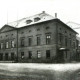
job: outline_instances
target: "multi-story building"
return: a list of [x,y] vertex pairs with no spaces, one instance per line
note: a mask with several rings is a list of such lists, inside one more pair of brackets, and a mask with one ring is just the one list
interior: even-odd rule
[[76,42],[76,36],[77,32],[75,31],[67,25],[57,18],[55,17],[53,17],[48,14],[47,15],[44,11],[41,13],[30,17],[24,18],[22,19],[8,24],[8,25],[3,26],[0,31],[0,60],[3,61],[15,61],[17,60],[19,62],[67,62],[74,61],[76,58],[76,47],[77,49]]

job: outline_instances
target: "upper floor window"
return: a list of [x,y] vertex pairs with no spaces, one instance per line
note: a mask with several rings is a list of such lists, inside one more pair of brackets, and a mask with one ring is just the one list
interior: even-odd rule
[[7,34],[6,37],[8,36]]
[[65,36],[65,46],[67,46],[67,36]]
[[60,29],[61,31],[61,28]]
[[51,35],[46,35],[46,44],[50,44],[51,42]]
[[70,33],[70,37],[71,39],[71,35]]
[[11,41],[11,47],[14,48],[14,41]]
[[34,22],[41,20],[39,19],[41,18],[38,17],[34,18]]
[[67,33],[67,31],[64,32]]
[[37,51],[37,58],[41,58],[41,52],[39,51]]
[[21,38],[21,47],[24,47],[25,42],[24,44],[24,38]]
[[46,30],[50,28],[48,25],[46,28]]
[[79,42],[80,41],[76,40],[76,45],[77,49],[79,46]]
[[1,43],[1,49],[3,49],[3,43]]
[[37,45],[40,45],[41,40],[40,42],[40,36],[37,36]]
[[21,32],[22,35],[24,32]]
[[31,30],[28,31],[31,32]]
[[75,50],[75,42],[73,42],[73,47]]
[[62,35],[63,34],[59,33],[59,41],[62,42]]
[[40,31],[39,27],[37,30],[38,31]]
[[70,37],[69,42],[70,40],[70,45],[71,47],[71,42],[72,44],[71,39]]
[[9,48],[9,42],[6,42],[6,48]]
[[29,47],[30,46],[32,45],[32,37],[29,37],[28,40]]
[[13,34],[10,35],[13,36]]

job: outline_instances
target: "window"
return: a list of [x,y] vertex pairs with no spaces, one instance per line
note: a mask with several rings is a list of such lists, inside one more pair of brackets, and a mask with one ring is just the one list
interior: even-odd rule
[[75,42],[73,42],[73,47],[75,50]]
[[24,32],[21,32],[22,35]]
[[51,35],[47,35],[46,38],[46,44],[50,44],[51,42]]
[[1,43],[1,49],[3,49],[3,43]]
[[40,45],[40,36],[37,36],[37,45]]
[[9,44],[10,43],[6,42],[6,48],[9,48]]
[[24,57],[24,52],[21,52],[21,59],[25,58]]
[[34,22],[41,20],[39,19],[41,18],[38,17],[34,18]]
[[24,38],[21,38],[21,47],[24,47],[25,42],[24,44]]
[[64,32],[67,33],[67,31]]
[[60,29],[61,31],[61,28]]
[[30,36],[28,39],[29,46],[33,45],[32,44],[32,38]]
[[37,30],[38,31],[40,31],[39,27]]
[[0,53],[0,60],[3,60],[3,55],[4,54]]
[[46,28],[46,30],[50,28],[48,25]]
[[65,51],[65,56],[67,59],[67,51]]
[[13,34],[10,35],[13,36]]
[[14,41],[11,41],[11,47],[14,48]]
[[67,36],[65,36],[65,46],[67,46]]
[[14,53],[11,53],[11,60],[14,60]]
[[29,53],[29,59],[33,58],[32,57],[32,51],[27,52]]
[[37,51],[37,58],[41,58],[41,52],[39,51]]
[[59,41],[61,44],[62,40],[62,35],[63,34],[59,33]]
[[8,36],[7,34],[6,37]]
[[79,42],[80,41],[76,40],[76,46],[78,50],[78,46]]
[[71,45],[71,37],[70,39],[70,47]]
[[5,60],[8,60],[8,53],[5,53]]
[[50,50],[46,50],[46,58],[50,58]]
[[28,31],[31,32],[31,30]]
[[27,25],[28,24],[32,22],[32,20],[26,20]]

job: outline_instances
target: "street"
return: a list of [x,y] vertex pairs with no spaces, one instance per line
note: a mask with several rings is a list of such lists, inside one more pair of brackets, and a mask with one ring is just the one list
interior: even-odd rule
[[43,64],[29,63],[0,63],[0,80],[76,80],[80,79],[79,77],[80,73],[79,75],[80,67],[80,63],[72,64],[74,63],[70,64]]

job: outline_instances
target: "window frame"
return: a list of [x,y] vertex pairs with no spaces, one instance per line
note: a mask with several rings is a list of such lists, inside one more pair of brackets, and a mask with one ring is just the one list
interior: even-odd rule
[[9,47],[9,42],[7,40],[6,45],[6,49],[10,48]]
[[24,59],[24,52],[21,52],[21,59]]
[[23,37],[21,37],[21,47],[24,47],[25,45],[25,38]]
[[28,37],[28,46],[32,46],[32,37]]
[[47,45],[51,44],[51,34],[47,34],[46,37],[46,43]]
[[28,58],[31,59],[32,59],[32,51],[28,51]]
[[41,51],[39,49],[37,52],[37,58],[40,59],[41,57]]
[[14,40],[12,40],[11,43],[11,48],[14,48],[15,46]]
[[51,51],[50,50],[46,50],[46,59],[50,59],[51,55]]

